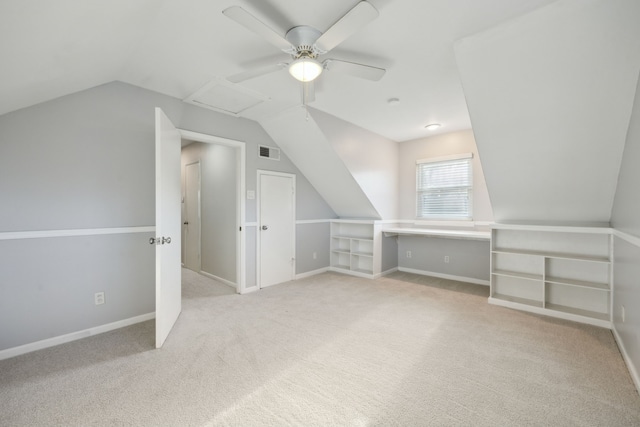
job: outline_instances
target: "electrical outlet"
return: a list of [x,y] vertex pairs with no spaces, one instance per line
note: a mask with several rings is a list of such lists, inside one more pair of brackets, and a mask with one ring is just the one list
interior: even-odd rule
[[97,292],[99,293],[95,293],[94,297],[95,303],[95,305],[101,305],[105,303],[105,296],[104,292]]
[[449,256],[444,256],[444,261],[445,263],[449,263]]
[[317,252],[313,252],[313,258],[314,260],[317,259]]
[[621,318],[623,324],[625,321],[626,314],[625,307],[623,304],[621,307]]
[[411,258],[412,256],[412,252],[410,251],[406,251],[406,256],[407,258]]

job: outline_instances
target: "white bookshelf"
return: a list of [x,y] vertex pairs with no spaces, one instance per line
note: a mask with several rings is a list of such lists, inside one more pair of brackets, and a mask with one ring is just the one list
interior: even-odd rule
[[606,228],[588,227],[565,227],[506,225],[493,225],[491,234],[491,285],[489,303],[610,328],[611,324],[612,243],[610,230]]
[[380,275],[381,245],[381,225],[379,221],[371,220],[331,220],[330,265],[330,270],[362,277],[373,278]]

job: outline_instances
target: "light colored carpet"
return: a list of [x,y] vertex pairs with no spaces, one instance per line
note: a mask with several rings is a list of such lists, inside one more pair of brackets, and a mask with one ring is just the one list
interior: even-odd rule
[[216,426],[221,425],[264,426],[298,425],[403,426],[431,425],[500,426],[548,425],[553,426],[640,426],[640,400],[609,330],[523,313],[487,304],[488,288],[397,272],[375,281],[328,273],[239,296],[226,286],[185,270],[183,276],[183,312],[163,349],[153,350],[154,323],[145,323],[0,362],[0,426]]

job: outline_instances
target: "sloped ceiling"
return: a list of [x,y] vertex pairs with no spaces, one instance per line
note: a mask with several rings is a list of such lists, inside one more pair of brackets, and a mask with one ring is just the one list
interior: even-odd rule
[[[237,4],[255,15],[282,36],[293,26],[307,24],[324,31],[360,0],[43,0],[1,0],[0,5],[0,114],[113,81],[121,81],[184,100],[209,82],[262,66],[290,60],[287,55],[221,13],[226,8]],[[454,40],[490,27],[548,4],[554,0],[368,0],[379,12],[379,17],[332,50],[328,57],[365,63],[386,68],[388,73],[377,83],[333,72],[323,73],[316,86],[316,100],[311,106],[392,140],[401,141],[428,136],[424,126],[433,120],[442,123],[441,133],[470,128],[470,123],[452,49]],[[243,82],[239,86],[263,94],[269,101],[242,112],[243,117],[258,121],[300,104],[300,85],[285,71],[278,72]],[[391,109],[386,100],[400,97],[400,104]]]
[[609,223],[640,63],[640,3],[636,0],[561,0],[516,19],[458,42],[455,52],[496,221],[524,221],[566,223]]
[[277,116],[261,122],[263,127],[271,137],[283,150],[340,218],[360,218],[381,219],[380,215],[360,186],[320,129],[313,118],[304,108],[295,107],[282,113]]

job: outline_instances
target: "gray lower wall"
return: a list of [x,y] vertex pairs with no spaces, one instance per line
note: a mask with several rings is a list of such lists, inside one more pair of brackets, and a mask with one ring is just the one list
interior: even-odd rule
[[[329,267],[330,243],[330,222],[322,222],[320,223],[304,223],[296,225],[296,274],[301,274]],[[316,258],[312,257],[315,252]]]
[[[113,82],[0,116],[0,233],[8,232],[153,226],[155,222],[155,162],[154,107],[160,107],[178,128],[241,141],[246,145],[246,189],[256,191],[256,168],[297,174],[298,219],[332,219],[335,214],[285,155],[279,162],[257,158],[257,144],[277,146],[257,122],[218,113],[187,104],[177,99],[119,82]],[[116,237],[94,236],[0,241],[0,351],[6,349],[91,328],[153,312],[155,308],[155,261],[153,247],[147,243],[150,235],[140,233]],[[246,284],[249,289],[256,284],[255,226],[246,229]],[[246,221],[256,221],[255,200],[247,200]],[[105,291],[106,305],[94,306],[93,293]]]
[[[0,350],[6,349],[130,318],[155,311],[155,246],[149,245],[148,240],[154,233],[130,233],[109,235],[8,240],[0,240]],[[97,306],[93,302],[95,292],[105,292],[105,304]]]
[[[436,273],[486,281],[490,280],[490,243],[485,241],[413,236],[398,236],[398,264],[400,268],[419,270],[428,273]],[[444,262],[444,256],[449,256],[449,263]],[[411,251],[411,259],[406,256],[407,251]]]
[[385,237],[383,232],[381,248],[382,248],[381,261],[381,272],[384,273],[397,268],[398,266],[398,240],[395,236],[389,237]]

